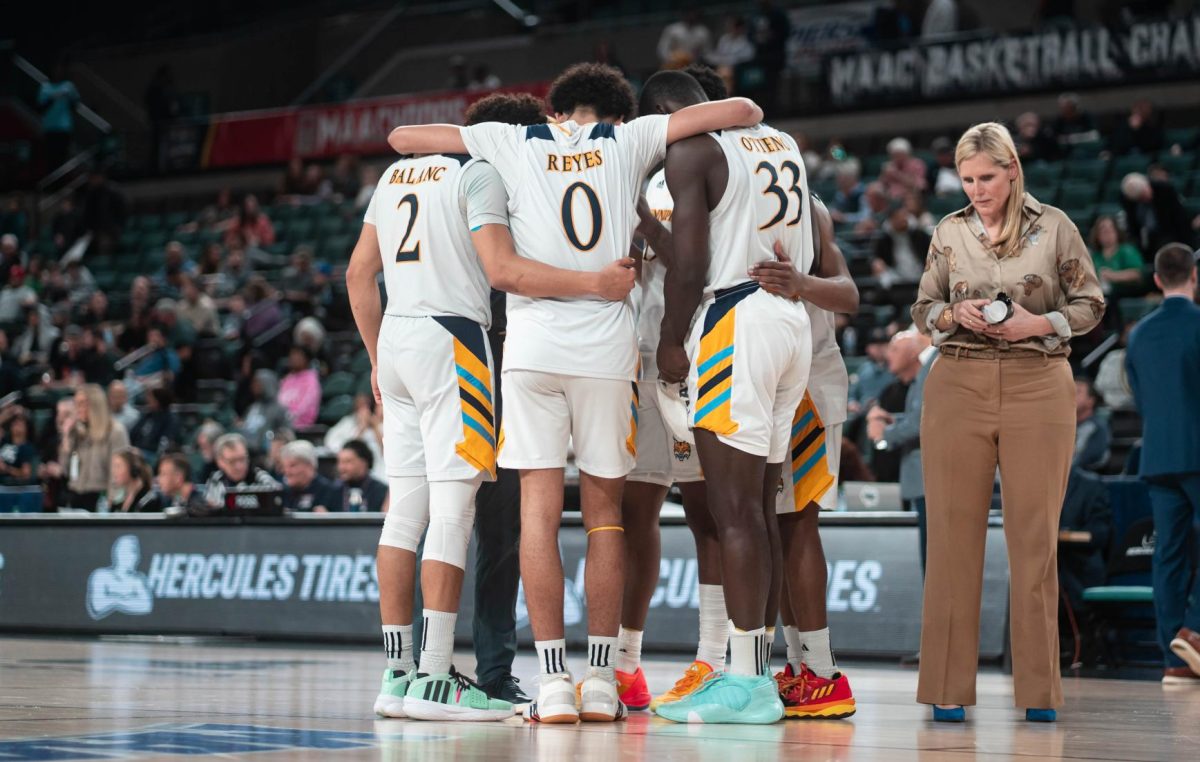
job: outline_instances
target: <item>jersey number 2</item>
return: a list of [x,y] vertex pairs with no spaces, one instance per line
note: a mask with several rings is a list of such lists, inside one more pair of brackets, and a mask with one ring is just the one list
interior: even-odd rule
[[779,208],[771,219],[759,227],[759,230],[766,230],[783,220],[787,213],[789,202],[789,192],[796,196],[798,204],[798,210],[794,218],[788,222],[786,226],[793,226],[800,221],[804,206],[804,202],[801,189],[799,185],[800,171],[797,165],[789,160],[782,163],[781,168],[790,172],[792,177],[790,189],[786,191],[778,184],[779,174],[774,165],[764,160],[756,167],[755,174],[766,171],[770,179],[768,186],[762,191],[763,195],[770,193],[775,195],[779,202]]
[[396,263],[420,261],[420,242],[414,242],[412,249],[405,249],[412,233],[419,210],[419,204],[417,195],[410,193],[403,197],[397,206],[397,211],[406,205],[410,205],[410,213],[406,229],[396,255]]
[[[562,223],[566,236],[574,248],[585,252],[591,250],[598,242],[602,232],[603,226],[602,212],[598,198],[594,190],[584,182],[576,182],[569,186],[564,193],[561,208]],[[582,191],[588,203],[591,217],[591,232],[589,238],[586,242],[580,241],[574,222],[572,207],[573,196],[577,190]]]

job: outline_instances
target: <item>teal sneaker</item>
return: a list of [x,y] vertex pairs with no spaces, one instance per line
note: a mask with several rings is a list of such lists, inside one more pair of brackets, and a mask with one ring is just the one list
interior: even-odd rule
[[476,683],[458,673],[451,667],[450,672],[437,675],[426,675],[418,673],[408,687],[404,700],[404,711],[407,716],[414,719],[444,721],[495,721],[514,716],[514,707],[510,702],[490,698]]
[[404,703],[406,693],[412,679],[411,675],[401,670],[386,669],[384,672],[380,691],[374,705],[374,711],[377,716],[393,718],[405,718]]
[[677,701],[660,705],[656,711],[659,716],[674,722],[693,723],[769,724],[779,721],[784,716],[784,707],[779,697],[778,687],[770,675],[747,676],[717,673],[708,678],[698,689]]

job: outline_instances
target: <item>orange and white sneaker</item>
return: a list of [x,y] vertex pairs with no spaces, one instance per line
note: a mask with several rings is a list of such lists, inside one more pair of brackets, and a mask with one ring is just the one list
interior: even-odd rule
[[796,676],[789,663],[783,672],[777,673],[775,677],[779,688],[780,697],[785,707],[785,718],[796,719],[845,719],[856,713],[856,706],[848,680],[840,671],[831,679],[820,677],[803,665],[800,674]]
[[708,676],[713,673],[712,667],[705,662],[697,660],[692,662],[682,676],[670,690],[652,699],[649,704],[650,711],[656,711],[661,705],[678,701],[692,693],[700,687]]
[[621,701],[629,711],[639,711],[647,709],[653,700],[649,690],[643,670],[640,666],[634,673],[629,673],[618,670],[614,670]]

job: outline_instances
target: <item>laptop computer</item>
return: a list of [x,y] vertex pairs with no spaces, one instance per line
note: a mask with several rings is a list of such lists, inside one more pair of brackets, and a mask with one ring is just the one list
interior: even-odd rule
[[903,510],[903,502],[900,496],[900,485],[896,483],[854,482],[845,482],[844,487],[845,504],[848,511],[898,511]]

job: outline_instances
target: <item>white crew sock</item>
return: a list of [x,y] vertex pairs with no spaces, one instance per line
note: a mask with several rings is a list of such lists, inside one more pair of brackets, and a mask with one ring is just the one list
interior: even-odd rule
[[748,631],[738,629],[730,622],[731,632],[730,637],[730,663],[727,672],[734,675],[751,676],[758,676],[763,674],[764,655],[766,632],[764,626]]
[[384,624],[382,628],[388,670],[399,670],[407,674],[412,673],[414,669],[413,646],[412,641],[413,625],[388,625]]
[[762,674],[771,675],[771,660],[773,647],[776,635],[776,627],[765,627],[765,635],[763,647]]
[[423,616],[422,647],[418,672],[427,675],[439,675],[449,673],[453,655],[454,633],[457,614],[453,612],[442,612],[424,608]]
[[598,671],[600,675],[610,680],[615,680],[613,660],[617,653],[618,638],[614,637],[597,636],[588,634],[589,667]]
[[722,671],[725,666],[729,637],[729,622],[726,611],[722,585],[713,585],[699,584],[699,641],[696,660],[707,663],[715,671]]
[[545,641],[535,641],[535,647],[539,662],[540,671],[543,678],[547,676],[568,673],[565,658],[565,638]]
[[787,650],[787,662],[791,667],[794,674],[799,675],[801,670],[801,665],[803,661],[803,652],[799,632],[795,626],[784,625],[783,627]]
[[815,631],[798,633],[805,664],[818,676],[828,679],[832,678],[837,671],[836,663],[831,650],[829,629],[828,627]]
[[617,670],[626,673],[635,673],[640,666],[643,635],[643,631],[626,629],[622,626],[618,633],[616,655],[614,665]]

